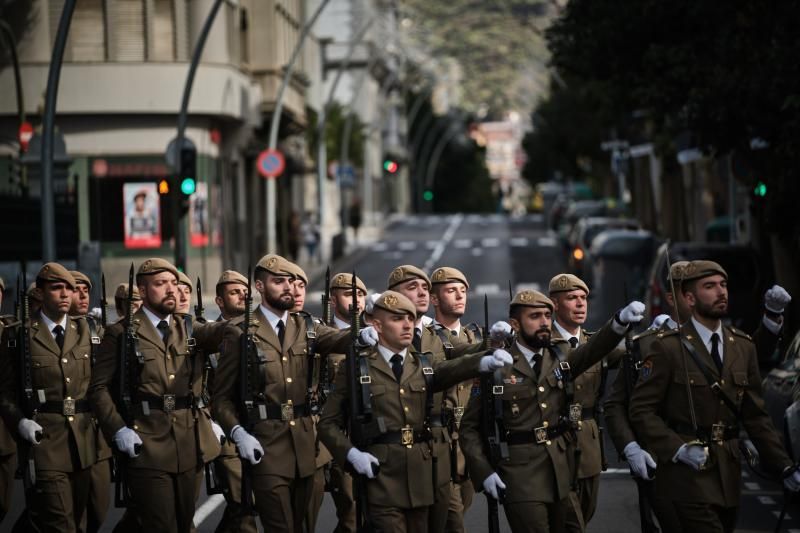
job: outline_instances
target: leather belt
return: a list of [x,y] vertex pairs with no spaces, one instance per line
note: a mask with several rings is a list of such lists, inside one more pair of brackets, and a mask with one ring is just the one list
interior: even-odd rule
[[414,443],[426,442],[430,441],[432,437],[428,430],[416,430],[410,427],[405,427],[398,431],[390,431],[378,435],[371,440],[371,444],[399,444],[404,445],[410,448]]
[[289,421],[298,418],[310,416],[310,410],[307,404],[294,404],[290,402],[282,404],[269,404],[261,402],[256,402],[254,409],[256,412],[255,420],[278,420]]
[[447,427],[448,424],[445,418],[445,414],[443,412],[441,417],[437,416],[431,416],[430,425],[431,428],[440,428]]
[[593,408],[583,408],[581,414],[582,420],[588,420],[595,419],[595,409]]
[[729,425],[721,423],[713,424],[710,426],[698,426],[696,431],[691,425],[680,423],[672,423],[667,425],[677,433],[685,435],[695,435],[702,440],[721,443],[722,442],[739,438],[740,430],[739,425]]
[[188,409],[193,407],[191,396],[179,396],[167,394],[162,396],[148,395],[138,395],[138,401],[135,405],[139,405],[144,415],[149,415],[150,409],[158,409],[168,414],[174,411]]
[[540,444],[546,444],[551,440],[562,435],[570,429],[569,425],[560,424],[548,427],[543,426],[535,428],[531,431],[516,431],[508,432],[506,439],[508,445],[531,444],[531,443]]
[[91,408],[89,401],[85,399],[75,399],[67,398],[61,401],[47,401],[39,405],[37,409],[38,413],[48,413],[61,414],[65,416],[72,416],[76,414],[90,412]]

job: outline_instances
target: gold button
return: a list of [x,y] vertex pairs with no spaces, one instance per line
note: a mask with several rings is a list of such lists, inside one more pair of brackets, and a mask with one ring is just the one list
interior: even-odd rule
[[66,358],[62,358],[62,363],[66,364],[67,362],[68,364],[68,359]]
[[175,379],[175,375],[174,374],[170,374],[169,377],[170,380],[174,380]]
[[402,388],[400,388],[399,391],[400,394],[404,394],[404,389]]
[[409,408],[406,406],[404,406],[404,411],[407,412],[409,411]]
[[723,379],[719,381],[721,382],[720,383],[723,385],[725,385],[725,380]]
[[69,422],[73,422],[74,421],[74,417],[73,416],[69,416],[68,419]]
[[70,383],[71,382],[71,378],[70,377],[66,377],[65,379],[66,383]]
[[292,379],[291,377],[287,377],[286,380],[287,383],[292,383]]
[[582,427],[582,421],[578,421],[577,423],[578,429],[581,429]]
[[460,391],[464,389],[464,386],[461,384],[458,385],[458,390]]
[[539,386],[538,388],[539,392],[544,392],[545,390],[546,389],[542,386]]
[[289,422],[290,426],[295,426],[296,424],[297,423],[293,420],[290,420]]
[[133,428],[134,430],[138,430],[139,429],[138,425],[134,425]]
[[690,384],[694,384],[694,380],[691,380],[690,378]]
[[547,408],[547,404],[543,402],[542,404],[541,402],[541,407],[542,409],[546,409]]
[[549,440],[547,440],[546,443],[547,446],[550,446],[551,445],[551,441]]
[[173,417],[172,420],[173,422],[177,422],[177,418],[175,417]]
[[576,389],[579,390],[581,390],[582,387],[579,383],[577,386],[576,384]]
[[88,354],[84,354],[84,358],[88,358],[90,356]]
[[549,422],[547,421],[543,421],[542,426],[543,424],[543,427],[547,428],[549,426]]
[[286,362],[287,360],[288,362],[288,358],[285,356],[283,356],[282,359],[282,361]]
[[166,357],[167,360],[171,360],[171,355],[169,354],[167,354]]

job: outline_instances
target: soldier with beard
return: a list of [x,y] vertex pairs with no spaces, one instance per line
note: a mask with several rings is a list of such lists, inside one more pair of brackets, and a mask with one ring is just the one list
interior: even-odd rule
[[639,378],[630,400],[630,421],[638,436],[657,458],[657,475],[654,482],[656,498],[666,503],[678,522],[675,531],[728,532],[735,529],[741,488],[741,462],[738,444],[740,429],[745,429],[760,454],[761,465],[776,473],[782,473],[785,487],[792,491],[800,490],[800,473],[791,470],[791,463],[764,408],[756,350],[749,336],[734,328],[723,326],[721,320],[728,311],[727,272],[713,261],[697,260],[684,267],[681,289],[692,316],[677,329],[659,333],[645,355]]

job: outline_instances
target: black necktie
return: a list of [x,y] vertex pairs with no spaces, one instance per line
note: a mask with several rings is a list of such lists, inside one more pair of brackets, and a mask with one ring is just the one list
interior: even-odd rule
[[721,373],[723,364],[721,358],[719,351],[719,343],[720,339],[717,333],[713,333],[711,337],[711,341],[712,345],[711,350],[711,355],[714,362],[719,372]]
[[60,350],[63,350],[64,340],[64,328],[60,325],[56,325],[52,330],[55,336],[54,339]]
[[277,324],[277,334],[280,344],[282,345],[284,340],[285,332],[285,326],[283,321],[279,320]]
[[165,347],[168,343],[168,341],[170,334],[170,328],[168,323],[166,320],[162,320],[158,323],[157,328],[161,334]]
[[571,337],[569,340],[570,346],[571,344],[572,349],[574,349],[578,346],[579,342],[579,341],[577,337]]
[[392,364],[392,369],[398,383],[400,382],[403,370],[403,357],[398,354],[394,354],[390,360]]
[[540,374],[542,357],[542,353],[534,353],[532,360],[532,368],[534,375],[538,380]]
[[419,329],[415,328],[415,330],[413,340],[413,346],[417,352],[421,352],[421,332]]

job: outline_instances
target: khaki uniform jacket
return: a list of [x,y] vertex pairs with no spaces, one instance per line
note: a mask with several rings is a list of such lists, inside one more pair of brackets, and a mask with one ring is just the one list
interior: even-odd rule
[[[401,444],[370,444],[360,450],[374,455],[380,462],[380,473],[375,479],[366,481],[369,504],[405,509],[433,505],[434,499],[432,446],[425,441],[407,447]],[[427,394],[427,387],[419,355],[410,348],[405,357],[401,379],[398,383],[391,368],[374,346],[361,352],[360,356],[368,358],[369,364],[371,402],[373,419],[383,418],[387,432],[395,432],[407,425],[419,431],[424,429]],[[353,445],[342,429],[347,426],[347,410],[349,394],[345,373],[339,373],[333,396],[326,403],[319,426],[320,437],[340,465],[348,465],[346,455]],[[439,392],[457,383],[478,375],[480,353],[447,361],[434,359],[430,362],[434,371],[434,389]],[[444,480],[449,483],[449,469]],[[436,473],[441,476],[441,466]]]
[[[32,387],[34,398],[38,396],[38,391],[43,389],[46,401],[62,402],[66,399],[86,400],[92,374],[90,337],[88,325],[83,318],[68,317],[64,338],[62,351],[38,313],[29,320],[28,331],[30,342]],[[72,472],[88,468],[97,461],[96,428],[90,411],[67,416],[60,413],[38,413],[32,417],[43,428],[44,437],[40,443],[32,448],[37,470],[50,470],[62,472]],[[18,374],[19,357],[16,349],[9,348],[8,341],[11,335],[16,335],[16,328],[11,327],[4,329],[5,337],[0,348],[0,411],[7,427],[16,429],[20,420],[25,417],[24,406],[19,405],[17,392],[20,385]]]
[[[16,442],[11,432],[0,417],[0,456],[15,454],[17,450]],[[8,315],[10,316],[0,316],[0,342],[2,342],[4,346],[7,345],[7,341],[3,334],[6,325],[11,325],[16,321],[14,316]]]
[[[265,357],[262,380],[265,385],[261,391],[268,405],[279,406],[290,401],[296,406],[306,404],[307,388],[308,351],[306,340],[306,324],[304,318],[294,313],[290,314],[285,326],[284,341],[282,346],[276,334],[259,307],[253,314],[254,325],[250,326],[255,340]],[[253,468],[255,475],[274,475],[291,478],[299,471],[299,477],[311,476],[316,469],[316,452],[314,423],[310,415],[287,421],[273,419],[258,421],[248,431],[260,441],[266,456]],[[226,330],[220,359],[215,378],[215,396],[213,400],[213,415],[229,436],[232,429],[243,422],[239,410],[239,390],[241,319],[231,322]],[[345,352],[349,343],[349,331],[340,331],[321,324],[315,324],[317,352],[324,356],[331,352]],[[252,380],[257,383],[257,377],[253,375]]]
[[[172,394],[177,399],[190,397],[199,398],[201,394],[203,363],[201,350],[216,351],[221,341],[225,323],[202,324],[193,320],[193,336],[198,350],[189,350],[186,326],[181,315],[172,315],[167,345],[141,308],[133,316],[133,322],[144,363],[140,365],[134,353],[128,355],[129,372],[136,373],[137,389],[131,392],[132,406],[132,428],[144,442],[139,456],[128,460],[128,468],[151,469],[171,473],[180,473],[196,468],[218,456],[220,452],[219,442],[214,435],[208,417],[199,409],[178,409],[169,414],[151,405],[149,416],[143,412],[142,395],[161,397]],[[108,328],[100,345],[90,392],[90,399],[105,436],[110,443],[117,431],[126,425],[122,407],[118,405],[118,369],[119,351],[125,340],[125,329],[122,321]]]
[[[630,421],[647,447],[654,450],[659,459],[655,486],[657,493],[669,495],[668,499],[731,507],[739,505],[741,478],[741,460],[737,439],[708,444],[710,459],[706,470],[697,473],[689,465],[671,461],[681,446],[695,439],[695,435],[673,429],[677,425],[692,428],[686,388],[686,370],[691,388],[698,427],[707,428],[716,423],[737,425],[736,418],[716,396],[690,356],[681,351],[680,336],[676,330],[657,334],[657,340],[651,344],[631,398]],[[792,465],[764,408],[755,347],[747,335],[732,328],[725,327],[723,331],[723,365],[721,376],[691,322],[681,327],[682,334],[693,346],[714,377],[718,378],[723,390],[740,408],[744,428],[760,453],[761,462],[768,468],[777,470]]]
[[[509,446],[509,457],[494,469],[485,453],[481,433],[481,406],[480,395],[488,391],[473,392],[461,425],[460,442],[466,458],[468,468],[476,490],[483,490],[482,483],[495,470],[507,486],[506,501],[510,503],[529,502],[556,502],[568,496],[572,477],[568,463],[567,451],[572,449],[563,435],[545,444],[532,443]],[[560,415],[565,412],[566,395],[555,374],[558,358],[549,349],[544,355],[538,380],[534,378],[533,370],[515,343],[509,350],[515,360],[514,365],[503,369],[504,386],[503,397],[503,422],[507,431],[527,432],[542,426],[556,426]],[[608,323],[585,344],[570,352],[561,348],[570,366],[573,379],[601,360],[603,356],[613,349],[621,338]]]

